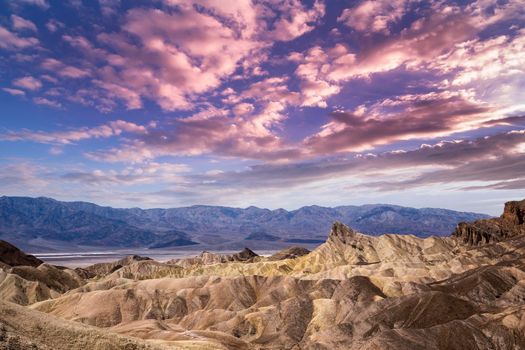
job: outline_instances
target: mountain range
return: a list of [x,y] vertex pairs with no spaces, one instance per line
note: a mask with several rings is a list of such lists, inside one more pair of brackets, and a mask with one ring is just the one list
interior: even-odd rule
[[245,246],[261,249],[281,248],[292,244],[317,245],[325,241],[324,234],[335,220],[349,225],[359,231],[372,235],[391,233],[413,234],[420,237],[449,235],[459,222],[488,218],[488,215],[431,208],[418,209],[391,205],[340,206],[332,208],[317,206],[309,206],[291,211],[280,209],[273,210],[250,207],[244,209],[218,206],[198,206],[164,209],[142,209],[136,208],[122,209],[101,206],[86,202],[64,202],[42,197],[36,198],[2,196],[0,200],[0,238],[32,251],[82,249],[87,247],[158,248],[184,247],[184,249],[237,249]]

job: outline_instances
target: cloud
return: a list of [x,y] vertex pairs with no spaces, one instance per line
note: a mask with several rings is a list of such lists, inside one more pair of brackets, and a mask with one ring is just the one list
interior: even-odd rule
[[[424,14],[398,33],[389,36],[388,40],[366,40],[362,37],[356,42],[358,49],[351,49],[340,44],[330,48],[313,47],[310,53],[306,54],[300,63],[307,64],[307,59],[313,52],[318,57],[322,57],[316,66],[310,62],[311,68],[321,69],[323,80],[330,83],[339,83],[358,78],[369,78],[372,74],[391,71],[401,66],[414,71],[427,68],[435,68],[440,66],[455,67],[453,62],[447,65],[448,56],[459,45],[463,45],[463,52],[467,55],[469,50],[466,50],[483,30],[497,22],[523,15],[523,8],[515,1],[495,4],[490,1],[478,1],[462,7],[438,2],[434,3]],[[357,8],[345,10],[343,20],[347,20],[357,13],[357,9],[363,7],[366,16],[353,18],[357,29],[385,31],[390,20],[385,23],[381,17],[376,16],[376,12],[384,8],[391,15],[393,20],[401,17],[405,10],[388,11],[389,6],[393,6],[392,2],[374,1],[364,1]],[[376,20],[386,25],[377,25]],[[461,63],[460,67],[469,63]],[[404,0],[400,3],[409,3]]]
[[14,96],[25,96],[25,92],[21,90],[17,89],[7,88],[2,88],[2,90]]
[[246,99],[252,99],[258,101],[273,102],[277,102],[290,105],[298,105],[300,102],[300,94],[289,89],[287,85],[288,78],[284,77],[271,77],[254,83],[248,86],[239,96],[233,95],[223,101],[236,103],[241,100]]
[[[179,12],[169,13],[154,9],[133,9],[128,11],[123,29],[126,33],[118,34],[100,34],[98,40],[114,49],[114,56],[108,56],[110,63],[103,71],[98,81],[99,86],[115,85],[120,87],[115,93],[115,97],[123,99],[130,108],[128,90],[138,93],[137,99],[143,96],[153,99],[165,110],[186,109],[190,107],[193,95],[203,93],[221,84],[220,79],[233,73],[239,61],[248,55],[250,51],[258,47],[257,43],[249,39],[239,38],[235,31],[224,25],[212,15],[198,12],[192,8],[185,8]],[[128,41],[130,34],[141,44],[136,45]],[[134,109],[141,105],[134,102]],[[149,17],[151,21],[142,21]]]
[[[482,182],[486,185],[461,186],[462,188],[470,190],[486,188],[499,189],[525,189],[525,177],[523,170],[525,163],[525,152],[517,152],[515,147],[525,143],[525,129],[487,138],[478,140],[472,145],[459,144],[465,148],[475,146],[485,151],[483,153],[476,151],[477,156],[459,163],[447,165],[442,169],[434,170],[421,173],[410,178],[396,181],[385,181],[369,182],[366,186],[385,191],[390,191],[425,186],[432,184],[477,183]],[[502,140],[503,136],[507,140]]]
[[67,65],[60,61],[52,58],[47,58],[42,62],[41,66],[45,69],[53,72],[62,77],[75,79],[82,78],[90,76],[89,70],[79,68],[69,65]]
[[61,22],[58,21],[54,19],[51,19],[47,21],[46,26],[49,32],[53,33],[57,31],[58,29],[63,28],[64,28],[65,25]]
[[33,97],[33,102],[39,105],[44,105],[50,107],[56,108],[60,108],[62,107],[61,103],[60,103],[56,101],[41,97],[35,97],[34,99]]
[[232,171],[211,175],[202,175],[194,178],[209,187],[230,188],[290,188],[332,179],[346,182],[349,189],[366,189],[372,188],[384,191],[399,191],[416,187],[424,187],[433,184],[446,184],[450,187],[454,185],[464,187],[466,182],[492,182],[504,179],[493,186],[504,188],[504,184],[517,186],[524,183],[523,167],[525,160],[525,153],[518,153],[515,147],[525,143],[525,129],[468,140],[442,141],[431,145],[423,144],[420,148],[406,151],[394,151],[375,154],[356,154],[343,157],[316,160],[316,161],[281,164],[266,164],[251,166],[248,170],[236,172]]
[[35,24],[29,20],[23,18],[16,15],[11,15],[12,27],[16,30],[20,31],[27,30],[37,32],[37,28]]
[[24,89],[33,91],[38,90],[42,87],[42,83],[40,80],[30,76],[26,76],[21,78],[17,79],[12,82],[13,85]]
[[[289,41],[313,30],[318,22],[324,15],[324,4],[318,1],[309,5],[293,0],[283,2],[267,1],[255,2],[244,0],[224,5],[217,1],[196,0],[192,1],[164,1],[165,5],[159,8],[138,7],[127,10],[119,22],[120,26],[117,30],[100,31],[94,40],[82,35],[63,35],[63,39],[81,53],[74,66],[51,57],[42,61],[42,67],[66,78],[90,78],[91,84],[69,94],[68,99],[85,104],[102,105],[98,109],[108,112],[117,106],[116,102],[121,102],[129,109],[142,108],[145,99],[154,101],[165,111],[188,110],[195,107],[200,96],[217,88],[226,80],[236,78],[244,79],[254,76],[263,76],[269,74],[261,65],[268,57],[268,51],[276,41]],[[120,2],[112,0],[100,0],[99,5],[105,15],[115,14]],[[49,21],[46,25],[50,31],[55,32],[61,24]],[[88,95],[97,102],[91,104],[87,100]]]
[[308,50],[304,55],[296,52],[289,56],[290,61],[299,62],[294,74],[301,79],[300,85],[302,97],[302,106],[316,106],[326,108],[327,106],[326,100],[331,96],[340,93],[340,86],[327,78],[327,70],[330,66],[332,70],[341,63],[349,64],[355,61],[355,55],[347,53],[347,49],[343,45],[339,44],[333,48],[325,52],[320,46],[316,46]]
[[367,0],[354,7],[344,9],[340,16],[336,19],[340,22],[360,32],[369,33],[377,33],[390,34],[389,26],[394,23],[399,22],[406,12],[407,6],[411,1],[406,0],[373,0],[375,1]]
[[15,4],[22,4],[33,5],[39,7],[43,9],[48,9],[49,7],[49,5],[47,1],[45,0],[16,0],[12,1],[13,6]]
[[458,44],[451,51],[436,59],[429,65],[431,69],[437,70],[444,74],[449,74],[453,77],[443,81],[443,88],[449,89],[466,88],[472,88],[481,92],[486,100],[497,104],[517,107],[525,111],[525,105],[519,106],[516,102],[525,100],[525,59],[523,53],[525,49],[525,28],[514,33],[496,36],[486,40],[476,39]]
[[297,158],[300,151],[286,144],[275,134],[274,130],[284,119],[283,113],[284,106],[276,102],[270,102],[265,106],[248,114],[238,115],[233,115],[227,110],[210,107],[189,117],[175,120],[168,126],[160,127],[118,148],[113,149],[87,153],[88,158],[100,161],[119,162],[138,162],[163,156],[193,156],[207,154],[214,154],[229,157],[239,157],[246,159],[284,160]]
[[315,2],[311,9],[308,9],[302,5],[300,1],[285,1],[283,2],[277,2],[273,3],[278,9],[281,15],[273,25],[273,29],[268,34],[270,38],[280,41],[289,41],[298,37],[314,29],[316,24],[325,14],[325,6],[322,2],[318,1]]
[[406,95],[382,101],[372,105],[369,109],[363,108],[353,112],[343,111],[336,111],[331,114],[332,120],[321,127],[321,131],[305,139],[304,147],[315,155],[367,150],[379,145],[385,145],[396,141],[444,136],[457,132],[479,128],[484,122],[493,118],[492,108],[477,101],[466,93],[441,92],[418,95]]
[[9,50],[17,50],[35,46],[39,43],[38,39],[31,37],[20,37],[6,29],[0,26],[0,47]]
[[98,0],[101,11],[104,16],[108,16],[115,15],[117,12],[120,5],[120,0]]
[[[91,128],[82,128],[73,130],[49,132],[41,131],[33,131],[25,129],[18,131],[8,131],[0,135],[0,141],[28,141],[47,144],[64,145],[70,144],[77,141],[96,138],[107,138],[121,135],[123,132],[139,134],[146,134],[148,131],[146,127],[134,123],[121,120],[116,120],[100,126]],[[54,106],[52,102],[50,106]]]
[[162,183],[169,184],[186,182],[181,175],[188,172],[192,169],[186,164],[149,162],[144,164],[125,167],[122,171],[108,170],[79,171],[69,172],[62,175],[60,179],[92,185],[110,185],[114,184],[125,185],[150,184],[158,184]]
[[64,150],[63,147],[58,146],[54,146],[49,149],[49,154],[57,156],[63,154]]

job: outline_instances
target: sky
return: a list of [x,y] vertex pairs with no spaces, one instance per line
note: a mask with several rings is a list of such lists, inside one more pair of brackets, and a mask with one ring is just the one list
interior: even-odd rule
[[107,0],[0,0],[0,194],[86,201],[118,207],[175,207],[199,204],[293,209],[309,205],[329,206],[386,203],[418,207],[438,207],[499,215],[504,201],[525,198],[525,4],[523,0],[433,1],[399,0],[378,1],[176,0],[132,1]]

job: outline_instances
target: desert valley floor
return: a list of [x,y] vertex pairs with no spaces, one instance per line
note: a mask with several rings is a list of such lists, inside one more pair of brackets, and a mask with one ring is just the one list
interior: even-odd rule
[[361,234],[338,222],[334,223],[326,242],[312,251],[299,248],[290,248],[268,257],[259,256],[247,249],[235,254],[203,253],[193,258],[172,259],[164,263],[134,255],[115,262],[73,269],[43,263],[6,242],[0,244],[0,349],[339,349],[462,349],[525,349],[525,202],[507,202],[502,217],[460,224],[450,237],[417,238],[411,235],[384,235],[375,237]]

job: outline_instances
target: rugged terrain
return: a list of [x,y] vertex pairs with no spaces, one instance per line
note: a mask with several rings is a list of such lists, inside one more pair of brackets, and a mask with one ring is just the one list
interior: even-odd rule
[[324,242],[326,233],[333,222],[340,221],[362,232],[375,235],[389,233],[413,234],[420,237],[432,235],[447,236],[459,222],[488,218],[487,215],[428,208],[418,209],[389,205],[344,206],[332,208],[310,206],[291,211],[282,209],[272,210],[250,207],[245,209],[224,207],[201,206],[167,209],[117,209],[84,202],[62,202],[47,198],[0,197],[0,238],[29,251],[61,251],[98,250],[116,247],[155,248],[163,249],[177,247],[196,250],[222,250],[241,249],[248,246],[254,249],[269,249],[276,250],[298,244],[312,248]]
[[420,238],[412,235],[389,235],[373,236],[362,234],[339,222],[333,224],[326,242],[311,252],[298,248],[292,248],[269,257],[259,256],[249,249],[228,256],[205,252],[193,258],[160,262],[136,256],[114,262],[74,270],[45,264],[21,266],[2,265],[0,281],[0,349],[10,342],[39,349],[137,349],[158,347],[177,349],[364,349],[372,350],[431,349],[525,349],[525,240],[522,202],[508,202],[500,218],[459,224],[452,236]]

